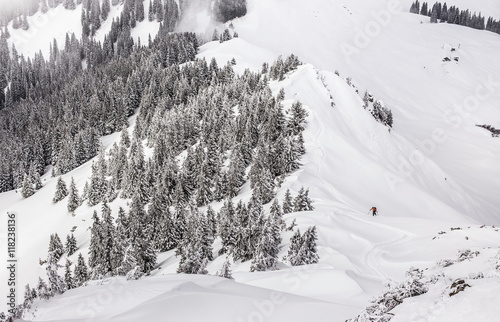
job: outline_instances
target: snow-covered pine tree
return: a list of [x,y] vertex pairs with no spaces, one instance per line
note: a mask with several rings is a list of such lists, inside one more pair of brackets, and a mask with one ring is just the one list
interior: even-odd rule
[[153,244],[154,249],[158,251],[166,251],[165,246],[166,235],[168,231],[167,222],[170,220],[167,217],[167,207],[165,198],[166,194],[162,184],[153,194],[151,200],[151,204],[148,208],[148,215],[151,227],[151,237]]
[[293,212],[293,199],[291,195],[290,190],[288,187],[287,190],[286,190],[282,204],[282,206],[283,214],[287,214]]
[[236,196],[239,192],[240,188],[244,182],[245,168],[243,157],[239,148],[234,148],[231,156],[231,160],[229,164],[229,169],[227,173],[227,187],[226,189],[228,198],[232,198]]
[[89,249],[89,266],[91,270],[92,279],[98,279],[102,277],[103,273],[100,266],[103,261],[103,238],[102,234],[101,221],[98,216],[97,211],[94,210],[92,220],[93,218],[93,224],[91,228],[91,233]]
[[265,226],[264,212],[261,200],[257,197],[252,197],[247,206],[249,217],[249,238],[248,242],[249,248],[248,250],[252,257],[255,254],[256,248],[261,240],[261,235],[264,230]]
[[208,220],[204,212],[198,215],[198,222],[197,232],[200,245],[202,252],[203,257],[209,261],[213,260],[213,252],[212,245],[215,238],[212,234],[211,229],[209,226]]
[[52,254],[52,259],[56,261],[57,263],[64,253],[64,248],[60,238],[59,237],[57,233],[55,233],[50,235],[50,239],[48,251],[49,254]]
[[231,250],[232,247],[234,247],[236,240],[236,231],[240,228],[235,225],[235,216],[234,205],[231,199],[227,199],[224,203],[218,214],[218,234],[221,239],[222,249],[218,252],[221,254],[225,253]]
[[73,234],[69,235],[68,233],[66,240],[65,247],[65,251],[69,257],[70,256],[73,255],[78,249],[76,239]]
[[36,171],[34,172],[33,181],[35,190],[38,190],[42,188],[43,186],[42,182],[41,181],[40,174]]
[[54,294],[51,289],[47,286],[46,282],[40,277],[39,278],[39,279],[36,290],[37,290],[38,298],[47,300],[54,296]]
[[129,216],[130,241],[134,248],[136,260],[141,272],[148,274],[152,270],[156,264],[157,255],[155,250],[153,247],[153,242],[151,239],[151,227],[147,221],[147,215],[144,209],[144,205],[139,194],[135,194],[132,198],[132,202],[130,207]]
[[135,3],[135,14],[136,20],[140,22],[144,20],[145,16],[145,10],[143,0],[136,0]]
[[276,224],[276,225],[282,229],[283,231],[286,227],[285,221],[283,219],[283,212],[281,209],[281,207],[277,198],[274,198],[272,205],[271,203],[271,207],[269,210],[269,215],[273,220]]
[[128,159],[129,161],[124,175],[123,184],[122,198],[130,198],[137,194],[140,198],[142,204],[146,204],[149,200],[150,197],[149,192],[149,186],[146,177],[146,165],[143,146],[141,142],[139,142],[135,139],[133,139],[131,145],[130,151]]
[[24,176],[22,184],[21,195],[25,198],[27,198],[33,195],[35,192],[31,178],[26,174],[24,174]]
[[[116,272],[120,275],[127,276],[129,272],[133,271],[134,270],[140,271],[140,269],[138,265],[137,266],[137,261],[135,257],[135,251],[132,244],[131,246],[131,244],[126,247],[122,261],[120,266],[117,267]],[[131,276],[134,275],[134,276],[138,276],[138,272],[134,272]]]
[[151,0],[149,1],[148,18],[148,19],[151,23],[154,20],[155,16],[155,12],[154,8],[155,8],[153,5]]
[[316,241],[318,240],[317,236],[316,225],[308,228],[302,237],[302,244],[298,255],[301,260],[303,264],[313,264],[317,263],[319,259],[319,255],[317,253]]
[[302,260],[300,259],[299,254],[302,244],[302,237],[299,229],[296,230],[290,239],[290,244],[289,249],[287,253],[286,258],[292,266],[297,266],[302,264]]
[[26,284],[25,288],[23,305],[23,309],[30,309],[36,297],[36,289],[30,289],[32,288],[28,285],[30,284]]
[[56,203],[60,201],[65,198],[68,194],[68,192],[67,187],[65,181],[61,178],[63,177],[59,176],[57,181],[55,194],[52,200],[53,203]]
[[217,227],[216,214],[212,207],[209,205],[207,208],[206,213],[207,223],[209,231],[211,237],[215,239],[217,232]]
[[77,263],[75,266],[74,271],[74,281],[75,287],[77,287],[81,286],[89,280],[89,278],[88,269],[82,254],[80,253],[79,252]]
[[109,0],[102,0],[101,3],[102,1],[101,17],[104,22],[107,18],[109,14],[111,8]]
[[48,11],[48,7],[47,2],[46,0],[42,0],[41,3],[41,8],[40,6],[41,10],[40,8],[42,14],[44,14]]
[[129,148],[131,143],[131,142],[128,130],[126,126],[124,125],[120,134],[120,145],[126,147],[124,148]]
[[293,135],[297,135],[301,132],[303,132],[307,123],[307,119],[308,113],[304,108],[301,103],[297,101],[297,102],[293,103],[290,109],[291,117],[288,123],[288,128],[291,134]]
[[86,181],[83,189],[81,197],[80,204],[82,204],[84,200],[87,200],[89,196],[89,190],[90,190],[89,186],[88,181]]
[[65,269],[65,273],[64,280],[67,290],[74,288],[75,288],[75,282],[72,276],[71,269],[71,263],[68,258],[66,261]]
[[250,271],[264,271],[269,268],[276,269],[276,265],[278,260],[279,245],[281,242],[280,229],[272,219],[273,218],[268,218],[265,223],[262,231],[260,235],[260,239],[254,253]]
[[47,264],[46,268],[48,280],[49,282],[49,286],[53,294],[61,294],[65,292],[66,286],[62,277],[58,273],[59,266],[57,263],[58,259],[54,252],[49,252],[47,258]]
[[102,260],[100,264],[102,270],[102,274],[106,275],[110,275],[114,271],[115,267],[112,267],[112,252],[114,248],[114,244],[116,239],[116,235],[115,228],[113,223],[114,219],[111,214],[111,210],[107,203],[103,201],[102,210],[102,220],[100,224],[101,233],[102,239],[101,241],[102,245],[102,251],[101,255]]
[[250,221],[246,204],[240,199],[235,209],[235,214],[234,223],[235,227],[239,227],[235,231],[235,243],[231,253],[234,260],[240,260],[245,261],[251,259],[253,255],[252,251],[251,251],[249,242],[250,238]]
[[97,163],[93,162],[92,165],[92,171],[90,181],[88,188],[88,205],[92,207],[96,205],[102,201],[105,194],[105,182],[104,178],[101,174]]
[[69,212],[74,212],[79,206],[81,202],[75,182],[74,178],[72,176],[69,190],[69,194],[67,208]]
[[206,234],[208,230],[206,224],[203,224],[203,220],[200,216],[195,207],[191,207],[191,215],[187,217],[189,218],[187,228],[182,240],[181,244],[178,249],[179,253],[181,256],[177,273],[195,274],[206,274],[208,273],[205,268],[212,254],[211,240],[207,238]]
[[313,201],[309,198],[308,194],[309,190],[308,188],[307,190],[303,187],[302,186],[294,200],[294,212],[305,211],[310,211],[314,210]]
[[210,180],[210,175],[207,174],[208,167],[205,161],[202,165],[201,170],[198,176],[197,181],[197,185],[196,202],[199,207],[205,206],[213,200],[213,193],[211,188],[213,184],[211,178]]
[[[115,239],[113,243],[113,248],[111,249],[110,256],[110,265],[113,270],[112,273],[114,275],[119,274],[119,268],[122,264],[126,248],[127,248],[128,244],[128,239],[120,237],[121,236],[118,232],[118,227],[117,225],[116,231],[116,235]],[[118,218],[117,221],[118,223]]]
[[64,8],[68,10],[72,10],[76,9],[76,7],[75,0],[64,0],[63,4]]
[[220,270],[216,274],[217,276],[229,279],[233,279],[231,269],[231,265],[228,257],[223,264]]

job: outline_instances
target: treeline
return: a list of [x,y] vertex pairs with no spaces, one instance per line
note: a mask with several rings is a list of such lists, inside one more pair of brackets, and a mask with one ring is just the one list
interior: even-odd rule
[[468,10],[460,10],[458,7],[452,6],[448,8],[446,3],[442,4],[439,2],[435,2],[431,9],[425,1],[421,4],[418,0],[411,4],[410,13],[425,15],[430,17],[432,23],[437,23],[438,21],[461,25],[481,30],[486,30],[500,34],[500,21],[494,19],[490,17],[485,21],[485,17],[480,14],[482,13],[476,14],[476,12],[472,13]]
[[54,174],[65,173],[82,164],[97,154],[99,146],[99,137],[121,130],[127,124],[127,118],[133,114],[141,102],[141,94],[148,84],[151,75],[155,70],[194,59],[198,48],[198,39],[193,33],[175,34],[160,33],[147,47],[134,48],[131,37],[127,46],[120,47],[119,41],[102,45],[94,40],[77,41],[74,37],[67,37],[64,48],[60,50],[56,42],[52,45],[49,60],[45,60],[40,52],[34,59],[26,59],[13,48],[11,59],[5,38],[0,39],[0,65],[5,78],[0,78],[10,83],[4,96],[0,97],[0,106],[4,107],[0,112],[0,151],[10,151],[6,153],[0,153],[0,192],[6,191],[21,187],[24,174],[43,174],[47,165],[54,165]]
[[215,18],[219,21],[224,23],[233,19],[244,16],[247,13],[246,0],[216,0],[214,6],[214,12]]

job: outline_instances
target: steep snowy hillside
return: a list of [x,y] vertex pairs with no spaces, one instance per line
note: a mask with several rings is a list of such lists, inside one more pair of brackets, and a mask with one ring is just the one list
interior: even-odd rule
[[[341,321],[358,316],[384,288],[383,281],[389,279],[403,281],[411,266],[427,271],[422,279],[430,289],[426,294],[406,300],[394,310],[394,321],[436,320],[443,321],[469,321],[480,312],[482,321],[495,321],[499,311],[495,304],[481,299],[498,293],[499,272],[498,255],[500,215],[498,209],[500,141],[475,124],[489,124],[500,129],[500,63],[497,57],[500,50],[500,35],[449,24],[429,24],[428,18],[408,13],[411,1],[308,1],[248,0],[248,15],[231,22],[239,37],[222,43],[210,42],[202,46],[198,56],[209,61],[214,57],[220,67],[235,57],[234,70],[241,75],[246,68],[259,72],[264,62],[271,64],[280,55],[296,54],[304,64],[280,81],[270,81],[274,96],[283,88],[285,92],[284,106],[288,108],[298,99],[310,114],[304,135],[306,154],[301,158],[302,167],[286,179],[276,193],[281,201],[288,187],[295,196],[302,186],[309,187],[316,209],[311,212],[291,213],[285,217],[288,226],[294,219],[302,232],[312,225],[317,226],[319,263],[294,267],[281,260],[287,253],[292,232],[284,232],[277,270],[249,273],[250,262],[231,262],[234,282],[214,276],[175,274],[179,261],[173,250],[158,255],[158,266],[151,275],[134,282],[120,277],[91,282],[90,286],[71,290],[48,301],[38,301],[26,320],[51,321],[133,321],[146,318],[152,320],[199,321]],[[38,262],[46,257],[50,233],[58,232],[61,238],[73,230],[81,252],[87,257],[93,209],[99,212],[101,206],[78,208],[73,217],[66,209],[66,202],[52,203],[57,180],[50,177],[50,170],[42,179],[44,187],[27,200],[15,191],[0,194],[0,245],[6,245],[6,212],[14,212],[18,219],[18,302],[22,301],[24,284],[36,285],[39,275],[45,278],[46,270]],[[49,19],[36,31],[13,31],[11,40],[20,52],[30,56],[40,49],[48,56],[48,45],[54,36],[62,45],[66,30],[81,34],[79,7],[72,13],[59,7],[43,16],[39,13],[30,19]],[[394,121],[392,130],[375,120],[363,104],[365,89],[392,110]],[[448,4],[479,11],[500,18],[500,9],[495,1],[455,0]],[[80,192],[91,174],[91,161],[62,176],[68,184],[73,176]],[[213,26],[206,13],[198,12],[195,20],[181,23],[183,29],[202,31]],[[148,34],[155,35],[159,25],[146,19],[131,32],[144,43]],[[470,286],[451,298],[445,291],[460,277]],[[223,254],[207,265],[210,275],[220,270],[226,258]],[[457,251],[467,249],[480,252],[464,261],[457,260]],[[120,138],[118,133],[102,138],[107,151]],[[128,207],[127,201],[118,199],[110,204],[115,218],[120,206]],[[236,199],[250,200],[251,192],[247,184]],[[7,294],[6,276],[2,270],[1,294]],[[378,207],[380,217],[366,215],[372,206]],[[103,38],[112,18],[96,36]],[[1,251],[0,263],[7,263],[6,253]],[[111,16],[119,14],[120,7],[113,7]],[[6,310],[5,303],[0,303],[0,311]],[[132,116],[130,134],[136,120]],[[69,260],[77,262],[76,253]],[[213,249],[221,246],[217,239]]]

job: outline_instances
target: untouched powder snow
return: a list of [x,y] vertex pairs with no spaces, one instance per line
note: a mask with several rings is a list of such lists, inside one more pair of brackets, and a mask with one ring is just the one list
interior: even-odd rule
[[[158,255],[158,267],[151,276],[135,281],[113,278],[70,291],[49,301],[39,301],[27,320],[48,321],[136,321],[140,319],[186,321],[344,321],[359,314],[382,289],[384,279],[404,280],[407,269],[413,266],[439,274],[438,260],[455,258],[459,249],[479,250],[482,255],[446,268],[445,273],[452,278],[467,277],[471,273],[483,272],[489,279],[467,280],[471,287],[453,297],[444,297],[441,291],[453,281],[442,280],[421,296],[408,299],[393,311],[395,321],[435,320],[440,321],[496,321],[498,297],[490,300],[490,294],[498,294],[500,277],[491,267],[490,259],[499,251],[500,233],[492,225],[500,225],[498,193],[500,189],[500,140],[474,125],[485,123],[500,128],[500,84],[500,35],[453,25],[428,23],[428,18],[408,13],[411,1],[406,1],[248,0],[248,15],[232,22],[240,37],[223,43],[209,42],[202,46],[198,56],[209,60],[214,56],[220,67],[234,57],[236,72],[260,69],[263,62],[271,63],[280,55],[296,54],[304,64],[280,82],[270,82],[273,93],[285,88],[285,109],[299,99],[309,113],[304,139],[307,152],[302,161],[303,166],[284,181],[276,196],[281,200],[288,187],[294,196],[302,186],[309,187],[316,209],[307,213],[293,213],[286,216],[287,225],[295,219],[301,231],[312,225],[317,225],[319,264],[293,268],[280,261],[277,271],[249,273],[250,263],[232,263],[234,281],[208,276],[177,275],[178,258],[171,251]],[[6,245],[5,215],[9,211],[17,213],[19,240],[18,303],[21,302],[25,284],[35,285],[39,276],[45,277],[45,269],[37,262],[46,256],[50,234],[57,232],[62,239],[73,229],[81,252],[86,255],[89,244],[92,211],[101,207],[81,206],[72,217],[66,210],[66,200],[51,204],[57,181],[48,174],[42,178],[44,187],[27,200],[14,191],[0,194],[0,245]],[[53,37],[62,46],[66,30],[81,34],[80,9],[70,13],[59,6],[44,27],[43,37],[16,46],[20,52],[30,56],[39,49],[46,50]],[[366,89],[393,111],[394,123],[392,130],[375,121],[368,111],[363,109],[362,95]],[[455,0],[446,4],[480,11],[500,19],[500,9],[495,1]],[[80,191],[90,176],[89,162],[62,177],[68,183],[73,176]],[[157,32],[157,24],[144,21],[131,33],[143,43]],[[205,30],[213,25],[203,12],[197,12],[197,29]],[[226,260],[222,255],[208,265],[209,274],[215,274]],[[284,232],[280,259],[286,254],[291,232]],[[119,133],[103,138],[106,148],[119,139]],[[110,205],[115,215],[119,206],[126,206],[126,201],[118,199]],[[374,205],[381,216],[371,217],[367,212]],[[248,199],[251,193],[247,186],[238,198]],[[3,269],[0,293],[7,294]],[[459,61],[443,62],[444,57],[459,57]],[[6,263],[5,252],[1,250],[0,263]],[[119,14],[120,7],[113,7],[111,16]],[[351,77],[354,87],[347,84],[346,77]],[[23,34],[19,31],[11,32],[14,38]],[[76,263],[76,254],[69,259]]]

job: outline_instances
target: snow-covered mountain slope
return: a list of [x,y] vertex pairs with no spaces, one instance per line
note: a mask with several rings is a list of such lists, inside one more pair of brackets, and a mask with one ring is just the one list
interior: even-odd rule
[[[10,46],[15,46],[17,51],[27,57],[33,58],[35,54],[41,51],[45,59],[49,59],[50,47],[54,44],[54,38],[60,49],[65,43],[66,34],[74,34],[77,39],[81,39],[82,35],[82,25],[81,21],[82,5],[80,4],[73,10],[69,10],[60,5],[55,8],[51,8],[45,13],[38,12],[32,16],[27,17],[30,28],[25,31],[21,29],[14,30],[10,21],[8,28],[11,37],[7,40]],[[148,36],[154,37],[157,33],[159,29],[159,23],[156,21],[149,21],[146,19],[138,23],[131,33],[136,45],[140,39],[141,44],[146,44],[148,40]],[[113,19],[118,19],[123,9],[123,3],[116,6],[112,6],[107,18],[96,32],[95,39],[102,43],[106,35],[110,32]],[[145,12],[149,11],[149,1],[144,1]]]
[[[295,218],[301,231],[312,224],[318,227],[320,264],[292,268],[281,262],[278,271],[249,273],[249,263],[234,263],[233,269],[234,282],[207,276],[173,275],[179,263],[172,252],[160,254],[154,275],[131,283],[118,278],[68,292],[49,301],[37,304],[33,319],[44,321],[132,321],[146,317],[150,320],[206,321],[301,321],[304,313],[314,321],[344,321],[357,315],[381,289],[384,278],[402,279],[409,266],[433,267],[438,260],[455,257],[458,249],[482,250],[491,247],[490,256],[499,249],[500,235],[495,229],[480,229],[479,225],[500,225],[498,207],[500,142],[475,124],[489,124],[500,128],[500,63],[497,58],[500,47],[500,35],[447,24],[428,24],[428,18],[407,13],[411,1],[310,1],[248,0],[248,15],[232,22],[240,37],[224,43],[212,42],[203,45],[198,57],[217,58],[220,66],[235,56],[237,71],[260,68],[263,62],[272,62],[279,55],[296,54],[305,63],[283,81],[270,83],[274,92],[285,89],[287,105],[299,99],[310,113],[305,134],[306,153],[301,169],[288,178],[278,192],[280,200],[289,186],[294,194],[303,186],[309,187],[316,206],[315,212],[287,215],[287,224]],[[37,261],[45,257],[50,234],[56,232],[63,237],[73,229],[82,253],[88,249],[92,210],[100,207],[80,207],[73,218],[67,211],[65,202],[51,204],[57,180],[48,176],[42,178],[44,187],[27,200],[14,191],[0,194],[0,212],[4,223],[7,210],[18,214],[19,302],[26,282],[32,285],[46,272]],[[466,321],[471,315],[456,316],[458,307],[467,312],[487,311],[482,321],[494,321],[494,307],[487,302],[477,305],[478,299],[499,289],[479,282],[453,298],[441,298],[440,289],[407,302],[395,311],[395,320],[408,321],[439,316],[438,320]],[[48,43],[55,36],[64,38],[60,25],[78,33],[80,11],[57,13],[57,8],[41,38],[16,47],[27,56],[40,49],[48,51]],[[393,131],[375,121],[363,106],[362,98],[365,88],[383,101],[394,113]],[[500,10],[494,1],[476,1],[455,0],[452,4],[500,17]],[[479,256],[467,267],[452,276],[459,278],[480,270],[491,273],[492,286],[500,280]],[[63,176],[67,183],[74,176],[80,191],[90,174],[88,163]],[[219,257],[206,267],[211,275],[221,268],[225,258]],[[132,33],[153,34],[157,26],[145,26]],[[368,209],[375,205],[379,209],[380,217],[367,216]],[[118,140],[118,133],[103,139],[106,147]],[[290,236],[285,234],[280,258],[286,253]],[[111,205],[114,213],[126,202],[119,199]],[[202,25],[209,23],[202,14],[196,21]],[[2,225],[0,244],[5,245],[5,230]],[[346,83],[346,77],[351,77],[358,90]],[[458,57],[459,61],[443,62],[444,57]],[[251,192],[246,189],[240,197],[248,198]],[[439,308],[428,308],[440,299]],[[12,40],[23,33],[15,30]],[[202,28],[185,23],[186,28]],[[0,263],[6,263],[3,250]],[[462,230],[449,230],[460,225]],[[2,281],[2,294],[7,292]]]

